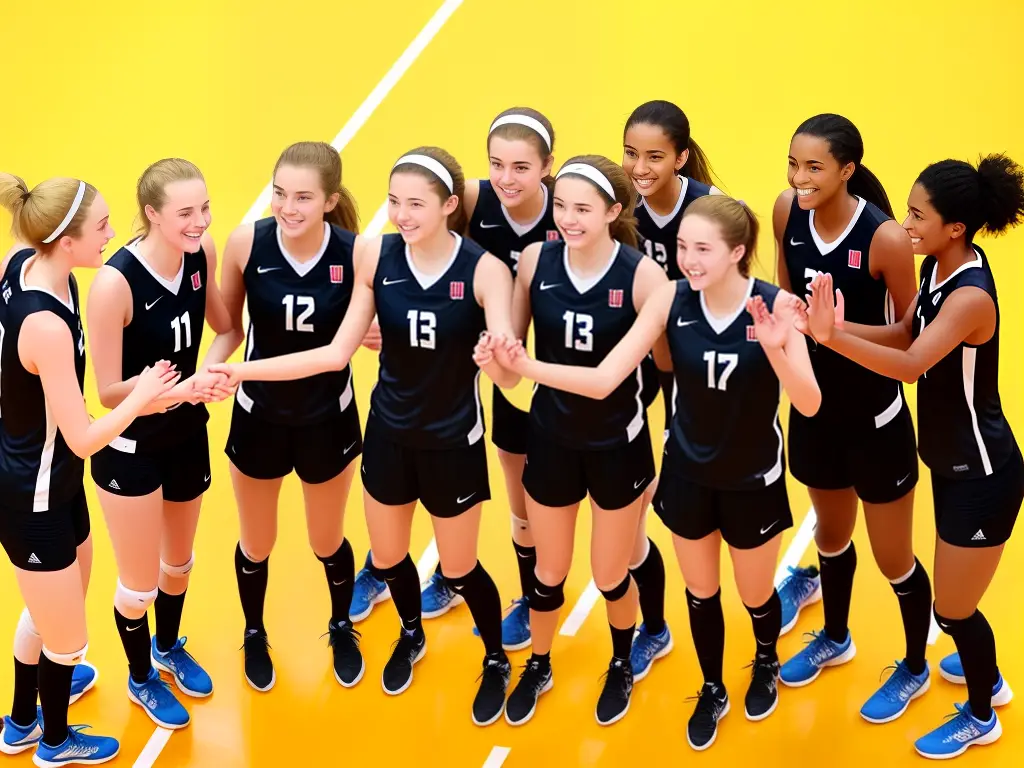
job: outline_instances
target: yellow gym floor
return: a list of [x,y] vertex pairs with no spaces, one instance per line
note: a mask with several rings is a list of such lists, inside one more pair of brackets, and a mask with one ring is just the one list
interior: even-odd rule
[[[467,176],[486,176],[485,134],[493,115],[514,104],[536,107],[555,124],[557,159],[588,151],[621,158],[621,125],[634,106],[655,97],[682,105],[724,188],[757,210],[768,233],[772,200],[786,184],[786,150],[794,127],[817,112],[838,111],[853,119],[866,138],[866,162],[884,181],[900,217],[914,176],[930,161],[1002,150],[1024,163],[1021,38],[1024,9],[1009,0],[803,3],[553,0],[395,0],[384,3],[185,0],[165,5],[124,0],[7,2],[0,11],[5,95],[0,124],[0,167],[34,183],[53,175],[79,176],[98,186],[110,204],[119,245],[132,231],[135,181],[147,163],[180,155],[202,167],[212,196],[215,238],[220,246],[257,200],[280,151],[292,141],[341,137],[346,182],[359,200],[364,228],[385,200],[388,167],[405,149],[439,143],[460,158]],[[967,693],[933,675],[933,689],[894,724],[869,725],[856,714],[886,666],[904,654],[898,604],[873,563],[862,526],[856,538],[861,554],[851,621],[859,658],[803,690],[782,689],[779,710],[763,723],[748,724],[737,707],[723,722],[716,745],[700,755],[687,748],[684,730],[700,680],[668,533],[655,519],[649,527],[669,566],[667,613],[677,647],[635,690],[630,714],[616,726],[600,729],[592,713],[611,646],[602,604],[595,605],[573,636],[559,636],[553,649],[557,683],[528,726],[476,728],[469,715],[482,650],[465,606],[427,625],[430,649],[410,690],[396,699],[384,695],[378,678],[398,629],[392,604],[383,603],[361,629],[368,674],[352,691],[336,685],[325,638],[328,604],[322,569],[306,545],[298,482],[290,478],[282,494],[280,536],[272,560],[267,616],[278,681],[270,694],[256,694],[242,680],[241,614],[231,562],[238,524],[223,450],[231,404],[214,406],[210,429],[215,476],[205,506],[183,625],[190,649],[212,674],[217,691],[208,701],[187,701],[194,723],[168,737],[125,697],[127,668],[110,610],[116,575],[103,520],[90,484],[97,558],[89,597],[90,659],[102,671],[98,686],[72,708],[71,720],[121,738],[120,766],[273,766],[334,764],[480,766],[758,765],[898,765],[915,763],[912,739],[938,724]],[[1015,293],[1023,278],[1024,229],[994,243],[985,242],[1002,292],[1002,394],[1009,419],[1024,439],[1024,310]],[[996,632],[1006,680],[1024,690],[1022,610],[1014,594],[1023,576],[1024,533],[1017,532],[983,606]],[[485,514],[480,556],[508,600],[518,588],[500,469],[492,453],[492,495]],[[725,566],[726,682],[741,702],[754,639]],[[1024,746],[1024,720],[1016,703],[1001,711],[1003,739],[960,758],[960,765],[1011,765]],[[6,560],[0,569],[0,648],[11,638],[22,605]],[[918,487],[916,552],[929,566],[934,542],[927,473]],[[360,562],[368,546],[359,488],[352,489],[346,529]],[[589,583],[588,565],[582,553],[566,584],[566,617]],[[822,620],[816,605],[780,644],[786,658]],[[359,403],[363,415],[376,366],[371,352],[356,356]],[[785,535],[788,548],[810,506],[804,489],[790,484],[797,527]],[[413,530],[413,558],[427,550],[431,532],[424,512]],[[9,707],[12,665],[0,656],[0,711]],[[769,236],[762,238],[759,273],[770,278],[773,258]],[[933,666],[953,645],[943,635],[928,652]],[[94,414],[100,409],[90,377],[86,395]],[[586,515],[580,516],[580,542],[590,536]],[[30,754],[4,762],[28,767]],[[5,218],[0,246],[9,247]]]

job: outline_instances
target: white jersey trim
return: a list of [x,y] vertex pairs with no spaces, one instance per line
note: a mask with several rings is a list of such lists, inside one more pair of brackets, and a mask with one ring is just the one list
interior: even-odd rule
[[611,269],[615,262],[621,248],[621,243],[618,241],[614,241],[614,247],[606,265],[601,271],[594,275],[584,278],[580,277],[574,273],[571,267],[569,256],[569,245],[563,247],[563,258],[564,268],[569,280],[578,293],[582,295],[588,291],[604,278]]
[[55,442],[58,431],[57,426],[50,407],[49,401],[44,399],[46,430],[44,443],[40,456],[33,503],[33,512],[45,512],[50,510],[50,496],[51,474],[55,448]]
[[428,275],[417,268],[412,257],[411,251],[408,245],[404,246],[405,257],[409,268],[413,276],[423,290],[426,290],[441,280],[441,279],[450,269],[458,257],[462,244],[463,240],[461,236],[455,232],[451,232],[455,239],[455,244],[452,254],[440,271],[435,274]]
[[331,229],[328,223],[324,221],[324,234],[322,242],[318,251],[312,258],[304,262],[298,260],[292,256],[285,246],[280,226],[276,226],[276,237],[280,252],[284,259],[299,277],[305,277],[319,262],[325,253],[330,243]]
[[815,210],[812,209],[809,213],[809,227],[812,238],[821,255],[828,255],[839,247],[852,231],[859,219],[866,205],[866,200],[858,197],[858,205],[854,214],[843,232],[833,241],[826,243],[818,234],[815,227]]
[[547,213],[549,200],[549,193],[546,185],[542,184],[543,202],[540,214],[532,221],[526,224],[521,224],[515,221],[504,204],[500,204],[502,212],[506,220],[510,227],[517,236],[522,237],[529,233],[539,224]]
[[181,264],[175,278],[168,280],[159,274],[142,255],[138,247],[139,241],[134,241],[124,246],[147,271],[153,278],[158,283],[173,295],[177,296],[181,286],[184,270],[184,253],[182,256]]
[[755,278],[751,277],[748,280],[748,284],[746,292],[737,308],[728,315],[724,317],[717,317],[712,314],[706,303],[704,292],[699,292],[699,297],[700,307],[707,323],[716,334],[720,335],[729,328],[746,310],[746,305],[751,296],[755,282]]
[[665,215],[658,214],[646,203],[646,199],[641,196],[641,203],[647,212],[654,224],[660,229],[665,229],[678,214],[682,207],[687,192],[689,179],[685,176],[679,175],[681,186],[679,194],[675,204],[672,210],[669,214]]
[[480,440],[484,433],[484,422],[483,411],[480,396],[479,382],[482,371],[478,370],[475,376],[473,387],[477,417],[476,422],[467,437],[469,445],[473,445]]
[[975,376],[977,348],[964,346],[962,350],[963,360],[963,380],[965,401],[970,414],[972,429],[985,474],[992,475],[993,470],[989,455],[979,427],[978,419],[974,403]]

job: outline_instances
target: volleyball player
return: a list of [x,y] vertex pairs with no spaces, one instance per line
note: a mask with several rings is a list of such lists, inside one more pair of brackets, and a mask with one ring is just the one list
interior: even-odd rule
[[[797,687],[813,682],[823,668],[848,662],[857,652],[847,624],[857,557],[852,538],[860,498],[875,559],[896,594],[904,623],[907,653],[890,677],[860,710],[869,722],[884,723],[901,716],[911,699],[925,692],[929,674],[924,652],[930,623],[931,583],[912,550],[913,492],[918,476],[914,429],[900,381],[861,368],[826,348],[815,347],[810,356],[822,391],[822,409],[811,418],[794,409],[788,426],[792,475],[807,486],[817,516],[816,535],[825,623],[803,650],[782,666],[781,681]],[[883,326],[905,313],[915,294],[913,250],[908,235],[892,217],[892,210],[880,181],[861,164],[864,150],[860,133],[848,119],[830,113],[809,118],[794,132],[789,151],[789,187],[777,200],[773,215],[780,285],[806,298],[811,280],[819,271],[830,272],[846,297],[848,319],[867,325]],[[799,596],[809,600],[817,586],[816,576],[792,578],[782,599],[789,603],[788,615],[796,614]]]
[[[460,202],[465,184],[459,164],[445,150],[424,146],[401,157],[392,168],[389,185],[389,218],[399,233],[357,242],[359,266],[349,311],[331,344],[304,352],[234,365],[213,366],[234,381],[265,380],[290,380],[345,368],[377,314],[382,338],[379,380],[372,393],[362,468],[365,506],[375,577],[386,582],[401,621],[401,632],[382,674],[383,691],[395,696],[412,684],[414,664],[426,653],[418,573],[409,553],[412,518],[418,500],[430,514],[444,576],[469,607],[486,649],[480,686],[471,713],[477,726],[492,723],[502,715],[511,667],[502,648],[500,598],[495,584],[476,557],[482,503],[490,497],[479,385],[480,370],[473,359],[474,347],[484,329],[511,336],[509,312],[512,282],[508,269],[481,247],[457,234],[464,226]],[[493,362],[483,367],[500,386],[513,386],[519,379]]]
[[[351,368],[346,365],[329,372],[290,382],[249,382],[237,389],[226,448],[240,520],[240,539],[235,552],[235,571],[244,620],[244,666],[247,683],[258,691],[270,691],[276,679],[263,615],[271,555],[277,536],[278,502],[283,478],[294,471],[301,481],[310,547],[324,566],[331,604],[328,632],[336,681],[347,688],[359,683],[365,668],[349,615],[354,578],[354,555],[343,529],[345,507],[362,442]],[[222,289],[233,330],[216,338],[207,355],[207,364],[226,360],[242,342],[242,306],[248,303],[245,360],[260,360],[316,347],[331,341],[348,310],[357,262],[352,251],[358,223],[355,201],[343,185],[340,154],[326,142],[299,142],[285,149],[274,167],[270,217],[236,228],[225,246]]]
[[[993,632],[978,606],[993,577],[1024,500],[1024,459],[1001,407],[998,384],[1000,314],[995,283],[987,255],[973,241],[979,230],[997,235],[1024,221],[1024,170],[1004,155],[989,155],[975,167],[963,161],[945,160],[926,167],[910,192],[905,226],[916,253],[926,257],[921,265],[919,294],[898,323],[880,328],[845,320],[833,309],[835,276],[819,275],[812,283],[811,330],[820,343],[878,374],[917,384],[921,458],[931,471],[937,538],[935,556],[935,617],[941,629],[953,638],[959,656],[942,660],[942,669],[959,667],[968,688],[968,702],[957,706],[953,717],[914,744],[924,757],[943,759],[962,754],[969,746],[993,743],[1001,734],[1001,725],[992,707],[1007,703],[1013,695],[998,670]],[[842,315],[852,320],[848,305]],[[849,302],[845,291],[834,293]]]
[[[89,517],[83,483],[84,460],[117,436],[146,407],[177,384],[179,375],[167,361],[160,361],[140,374],[131,392],[113,411],[93,421],[87,412],[82,391],[86,362],[77,283],[71,272],[74,267],[100,267],[104,247],[113,237],[107,204],[94,187],[77,179],[53,178],[30,190],[20,178],[0,173],[0,204],[12,214],[14,239],[21,241],[4,259],[0,293],[0,543],[10,559],[28,614],[23,616],[16,637],[16,660],[20,655],[24,665],[16,670],[13,715],[4,718],[3,751],[9,755],[35,747],[34,764],[44,766],[106,762],[116,756],[120,748],[116,739],[85,734],[82,726],[68,727],[67,715],[75,667],[86,655],[85,587],[92,557]],[[27,658],[26,645],[40,646],[38,659]],[[36,713],[37,692],[42,716]]]
[[[628,378],[651,346],[666,334],[679,397],[654,507],[671,532],[686,585],[691,630],[705,681],[688,726],[688,742],[699,751],[715,742],[718,720],[730,710],[723,678],[724,624],[720,595],[719,553],[723,537],[729,545],[738,589],[751,618],[757,643],[745,708],[749,720],[765,719],[777,706],[777,645],[782,609],[772,581],[783,531],[793,525],[786,489],[782,436],[778,418],[780,382],[797,409],[812,415],[821,399],[803,339],[793,326],[795,298],[749,275],[758,233],[756,217],[741,202],[718,196],[698,200],[686,210],[678,236],[679,271],[687,278],[657,288],[626,335],[593,368],[529,361],[520,353],[512,369],[546,387],[554,387],[602,402]],[[514,691],[509,701],[509,713],[517,696]]]
[[[173,730],[187,725],[191,717],[159,674],[168,671],[182,694],[204,698],[214,691],[211,678],[186,649],[179,632],[185,597],[194,560],[193,547],[203,497],[211,478],[205,401],[213,400],[215,384],[224,377],[197,370],[198,352],[206,319],[217,333],[228,333],[232,324],[216,288],[216,251],[207,231],[211,221],[209,195],[200,169],[186,160],[168,157],[149,166],[139,178],[136,192],[141,228],[140,235],[118,250],[98,273],[90,289],[88,323],[100,401],[107,408],[114,407],[129,394],[138,375],[158,358],[172,361],[183,378],[176,388],[93,457],[90,467],[117,561],[118,579],[114,596],[114,619],[129,663],[128,696],[159,726]],[[151,639],[147,611],[153,605],[157,630]]]
[[[668,101],[656,100],[642,104],[631,113],[624,128],[622,165],[638,195],[635,213],[641,249],[661,266],[673,281],[682,277],[676,258],[676,241],[682,216],[688,205],[699,197],[721,192],[712,185],[711,168],[703,151],[691,137],[689,120],[681,108]],[[630,570],[638,586],[640,606],[644,621],[638,630],[630,653],[635,682],[643,679],[649,672],[654,661],[667,655],[672,649],[672,637],[664,618],[665,573],[663,559],[656,545],[646,534],[646,510],[657,489],[657,477],[647,489],[636,543],[630,563]],[[657,373],[665,409],[665,437],[667,441],[673,404],[673,376],[669,370]]]

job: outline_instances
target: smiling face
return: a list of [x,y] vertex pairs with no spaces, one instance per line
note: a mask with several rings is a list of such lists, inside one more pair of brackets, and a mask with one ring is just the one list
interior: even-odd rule
[[297,239],[314,230],[320,234],[323,230],[324,214],[332,210],[338,201],[340,195],[336,192],[328,197],[322,188],[320,175],[316,169],[311,167],[282,164],[277,170],[274,177],[271,210],[282,232],[291,238]]
[[165,202],[158,211],[148,204],[145,211],[152,227],[157,229],[164,238],[176,249],[186,253],[197,253],[201,247],[201,238],[211,224],[210,203],[205,183],[201,178],[169,182],[164,189]]
[[637,123],[629,127],[625,134],[622,166],[637,192],[645,198],[656,194],[672,181],[679,171],[685,164],[689,154],[687,149],[678,155],[671,140],[661,127],[645,123]]
[[844,188],[845,183],[852,175],[855,168],[853,162],[842,166],[831,153],[828,142],[824,139],[807,134],[797,134],[792,138],[788,160],[788,179],[790,186],[795,189],[800,208],[806,210],[817,208],[830,200]]
[[442,200],[436,189],[439,183],[433,183],[419,172],[393,172],[389,183],[388,206],[389,220],[402,236],[407,245],[413,245],[430,240],[440,231],[447,231],[448,216],[454,213],[458,205],[459,199],[453,194]]
[[533,142],[519,139],[511,140],[493,134],[488,141],[490,165],[489,179],[502,204],[508,209],[512,209],[521,204],[521,202],[539,190],[543,178],[550,174],[553,158],[549,156],[547,162],[543,160]]
[[618,203],[609,206],[605,198],[590,181],[570,174],[556,180],[553,204],[553,216],[555,223],[567,245],[577,249],[585,249],[608,237],[608,227],[618,216],[623,207]]
[[736,270],[743,259],[746,249],[742,244],[731,248],[723,236],[721,225],[709,218],[696,214],[684,215],[677,235],[677,262],[680,269],[694,290],[702,290],[721,281],[732,270]]
[[902,225],[910,236],[915,255],[929,255],[942,252],[954,238],[962,238],[966,228],[962,222],[945,223],[939,213],[933,206],[926,188],[919,183],[914,185],[908,197],[908,215]]
[[103,254],[105,247],[115,235],[109,221],[109,208],[103,197],[97,192],[82,223],[80,233],[77,237],[63,236],[57,242],[57,247],[70,254],[72,267],[97,268],[103,266]]

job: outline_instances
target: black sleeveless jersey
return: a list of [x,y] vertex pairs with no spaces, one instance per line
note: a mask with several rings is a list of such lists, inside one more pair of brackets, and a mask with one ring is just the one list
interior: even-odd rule
[[0,286],[3,301],[0,305],[0,503],[5,509],[18,512],[47,512],[71,499],[83,489],[84,461],[72,452],[58,428],[44,394],[41,379],[23,368],[18,351],[20,331],[26,318],[37,312],[50,311],[66,324],[74,344],[75,369],[79,391],[82,391],[86,367],[85,339],[81,321],[78,287],[74,275],[69,278],[70,305],[44,289],[25,285],[24,272],[27,261],[35,252],[27,249],[16,253],[9,262]]
[[[325,222],[322,247],[313,258],[300,263],[287,252],[273,217],[255,222],[252,248],[243,274],[249,314],[245,360],[259,360],[312,349],[329,344],[333,339],[349,306],[354,282],[353,251],[356,235]],[[292,381],[245,382],[236,391],[236,400],[241,407],[266,421],[288,425],[304,425],[320,422],[352,405],[354,398],[351,365],[340,371],[331,371]]]
[[[666,458],[670,470],[702,485],[725,490],[744,490],[771,485],[782,477],[785,467],[783,439],[779,418],[780,383],[761,345],[756,340],[753,323],[746,309],[746,298],[732,317],[714,318],[707,310],[702,293],[692,290],[686,281],[676,281],[676,295],[669,314],[666,331],[672,357],[676,399]],[[779,289],[775,286],[751,277],[748,296],[761,296],[770,311]]]
[[[530,289],[536,357],[539,361],[572,366],[597,367],[630,329],[637,315],[633,301],[633,289],[636,270],[643,256],[639,251],[618,243],[605,271],[594,280],[581,281],[569,268],[567,246],[559,242],[542,245]],[[642,400],[642,375],[640,366],[620,383],[606,399],[598,400],[540,385],[534,392],[530,413],[532,424],[549,439],[571,448],[591,450],[608,448],[632,442],[646,424],[646,413]]]
[[501,260],[516,274],[521,252],[531,243],[560,240],[560,236],[553,219],[553,198],[548,188],[543,188],[546,199],[543,213],[531,224],[523,226],[514,221],[502,203],[488,180],[480,180],[478,200],[469,225],[469,237],[478,244]]
[[373,284],[376,308],[382,336],[378,382],[371,395],[370,419],[396,442],[418,449],[441,449],[475,444],[484,435],[484,421],[479,390],[480,370],[473,360],[473,350],[486,325],[484,311],[475,298],[473,286],[476,268],[485,251],[478,245],[457,235],[455,249],[447,266],[437,275],[423,275],[415,267],[404,241],[399,234],[384,234]]
[[[165,359],[174,364],[184,380],[195,373],[204,326],[207,284],[207,259],[204,251],[184,254],[181,268],[172,282],[157,274],[139,254],[137,241],[121,248],[107,261],[107,265],[119,271],[128,283],[132,297],[132,320],[122,331],[122,381],[141,374],[144,368]],[[182,403],[165,412],[138,417],[121,435],[122,440],[134,441],[133,449],[142,452],[157,450],[179,443],[208,421],[206,405]]]
[[648,208],[643,197],[639,197],[635,210],[641,249],[664,269],[670,279],[677,280],[683,277],[677,261],[677,237],[680,223],[687,207],[697,198],[711,194],[712,187],[685,176],[679,176],[682,186],[676,204],[671,213],[666,216],[661,216]]
[[987,258],[981,249],[975,245],[977,260],[961,266],[942,282],[937,281],[938,261],[932,256],[925,258],[920,271],[921,280],[913,330],[915,340],[938,315],[945,300],[958,288],[972,286],[981,289],[991,296],[997,312],[996,327],[992,337],[980,346],[963,342],[919,378],[917,382],[919,453],[925,464],[935,473],[954,479],[975,478],[993,474],[1015,453],[1015,439],[1002,410],[998,386],[999,340],[999,313],[995,283]]
[[[870,267],[870,247],[875,232],[889,217],[874,205],[862,199],[846,230],[832,243],[823,242],[814,228],[814,211],[803,211],[794,197],[782,244],[784,257],[794,294],[805,300],[809,297],[808,286],[818,272],[831,273],[835,289],[841,290],[845,299],[845,319],[854,323],[869,325],[885,325],[895,321],[893,303],[883,280],[872,277]],[[828,414],[841,417],[878,417],[894,407],[898,412],[903,400],[901,383],[868,370],[823,346],[810,343],[810,357],[822,395],[821,415]]]

